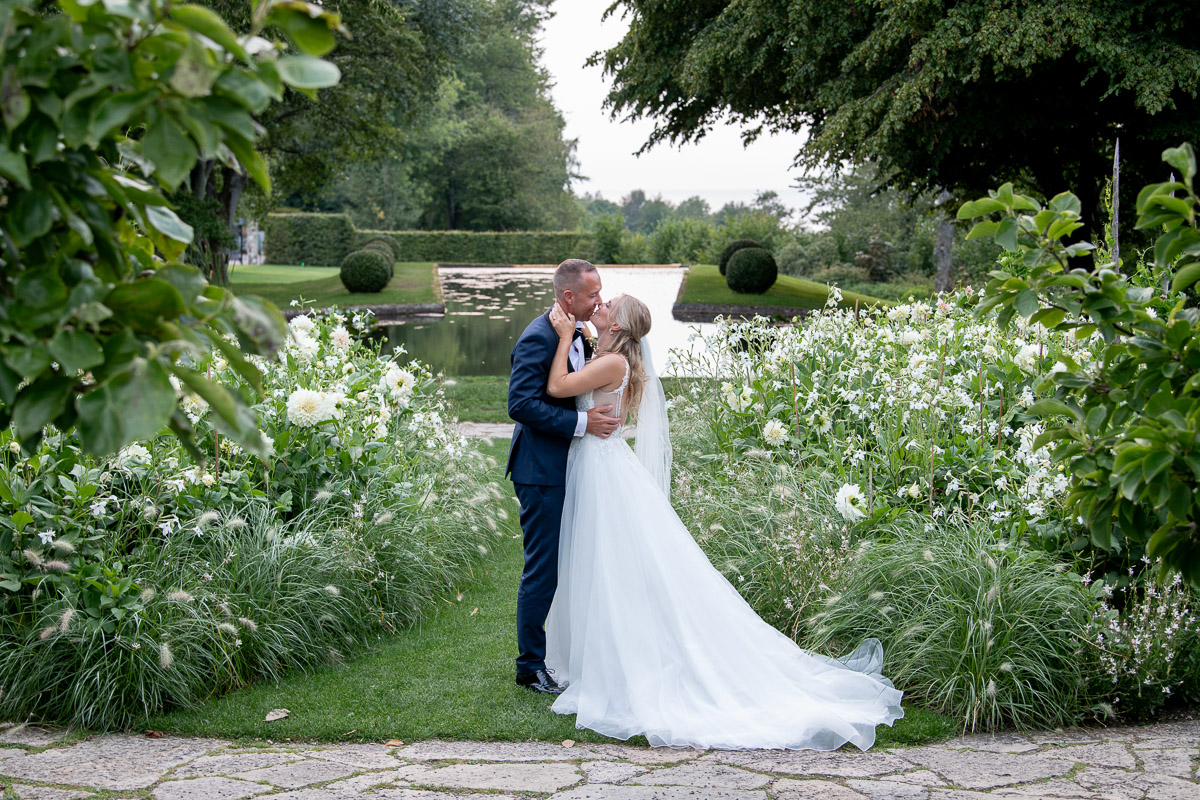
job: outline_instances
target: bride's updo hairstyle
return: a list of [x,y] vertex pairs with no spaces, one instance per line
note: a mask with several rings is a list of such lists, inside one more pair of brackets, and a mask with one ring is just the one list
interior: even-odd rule
[[630,414],[635,418],[647,377],[644,368],[641,345],[641,339],[649,333],[651,326],[651,316],[647,306],[635,297],[628,295],[621,295],[614,300],[611,307],[610,325],[616,325],[619,329],[604,352],[616,352],[625,357],[630,364],[630,377],[628,389]]

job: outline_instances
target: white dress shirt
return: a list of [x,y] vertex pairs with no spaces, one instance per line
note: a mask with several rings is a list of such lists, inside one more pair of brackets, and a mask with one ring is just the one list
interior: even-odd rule
[[[582,369],[585,364],[585,359],[583,347],[583,339],[582,337],[573,339],[568,357],[571,365],[575,372]],[[578,412],[578,418],[574,436],[579,438],[585,434],[587,425],[587,412]],[[576,330],[583,331],[586,336],[586,331],[582,322],[576,324]]]

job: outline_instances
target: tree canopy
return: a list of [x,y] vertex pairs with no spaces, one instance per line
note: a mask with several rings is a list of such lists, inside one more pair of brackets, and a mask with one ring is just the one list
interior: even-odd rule
[[626,37],[599,58],[615,82],[607,100],[614,113],[653,118],[657,124],[647,144],[696,140],[726,116],[743,126],[747,141],[766,130],[808,134],[796,162],[809,168],[873,160],[900,185],[925,191],[940,187],[971,195],[1009,179],[1048,190],[1072,185],[1092,207],[1098,204],[1104,174],[1110,173],[1114,140],[1120,136],[1123,167],[1130,188],[1161,172],[1159,156],[1164,147],[1200,133],[1200,7],[1189,0],[1061,0],[1052,4],[973,0],[909,2],[889,0],[616,0],[611,13],[624,13],[631,22]]

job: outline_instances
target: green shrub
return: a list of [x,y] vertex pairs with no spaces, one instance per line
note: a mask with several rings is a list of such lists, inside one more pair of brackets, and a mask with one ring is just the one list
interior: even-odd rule
[[265,258],[268,263],[286,265],[319,266],[338,266],[354,248],[355,231],[348,217],[343,214],[273,214],[269,216],[265,225]]
[[352,247],[356,248],[375,238],[385,237],[395,242],[399,249],[398,262],[433,262],[479,264],[557,264],[566,259],[576,257],[588,258],[593,255],[594,245],[591,237],[576,231],[488,232],[461,231],[359,231],[354,235]]
[[394,274],[394,266],[396,262],[395,252],[383,239],[375,239],[367,243],[362,249],[365,251],[377,252],[385,258],[387,264],[389,281]]
[[821,651],[835,651],[874,636],[883,642],[886,675],[913,701],[960,719],[966,729],[1053,727],[1074,722],[1091,706],[1085,687],[1097,668],[1094,651],[1084,637],[1093,601],[1076,576],[1067,573],[1048,554],[1004,540],[986,520],[971,526],[954,519],[931,523],[921,515],[909,514],[885,531],[875,529],[876,540],[861,550],[841,574],[822,611],[813,618],[814,629],[808,644]]
[[755,240],[751,239],[736,239],[728,244],[721,252],[718,262],[719,271],[722,276],[726,275],[729,261],[733,254],[742,249],[749,248],[762,248],[761,244]]
[[386,256],[375,250],[362,250],[349,254],[342,262],[340,276],[342,283],[350,293],[377,293],[387,286],[390,279],[391,267]]
[[390,237],[382,236],[376,236],[367,242],[362,249],[365,249],[369,247],[382,245],[390,254],[392,261],[400,261],[401,251],[400,245],[396,241]]
[[732,291],[745,294],[762,294],[772,287],[778,278],[778,269],[774,258],[768,250],[756,247],[747,247],[738,250],[730,257],[727,268],[726,281]]
[[650,238],[650,250],[653,263],[662,264],[675,263],[694,264],[698,262],[709,246],[714,226],[701,220],[673,218],[661,221]]

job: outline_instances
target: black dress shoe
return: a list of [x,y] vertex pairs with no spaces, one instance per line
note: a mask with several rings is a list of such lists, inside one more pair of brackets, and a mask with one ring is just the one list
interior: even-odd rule
[[516,684],[536,691],[549,694],[559,694],[563,692],[565,687],[557,683],[549,670],[541,669],[532,673],[516,674]]

